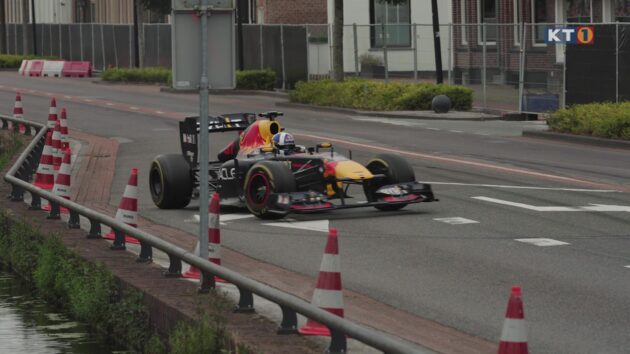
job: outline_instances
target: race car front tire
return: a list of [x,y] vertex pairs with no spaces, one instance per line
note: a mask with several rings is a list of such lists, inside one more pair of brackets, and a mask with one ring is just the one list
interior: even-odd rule
[[[376,191],[381,187],[386,185],[409,182],[415,181],[415,174],[410,164],[406,160],[399,156],[391,154],[379,154],[367,162],[366,167],[372,174],[382,174],[387,177],[382,179],[366,181],[363,186],[365,195],[369,202],[377,202]],[[395,204],[391,205],[383,205],[375,206],[377,209],[385,211],[395,211],[403,208],[408,204]]]
[[243,190],[245,198],[246,204],[251,213],[262,219],[279,219],[284,217],[286,213],[270,211],[269,198],[272,193],[289,193],[297,191],[295,179],[293,173],[289,167],[283,163],[276,161],[261,161],[251,167],[246,176]]
[[155,205],[162,209],[178,209],[186,207],[190,202],[192,195],[193,183],[189,164],[182,155],[174,154],[157,155],[151,164],[149,175],[149,182],[151,195]]

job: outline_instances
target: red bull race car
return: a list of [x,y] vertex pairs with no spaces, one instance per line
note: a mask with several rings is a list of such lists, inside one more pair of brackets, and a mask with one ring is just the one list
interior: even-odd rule
[[[416,182],[414,172],[408,162],[399,156],[391,154],[379,154],[363,165],[346,157],[334,151],[332,144],[324,142],[308,148],[294,144],[292,137],[284,132],[277,119],[282,112],[268,112],[257,115],[250,113],[225,114],[217,117],[210,117],[208,133],[239,131],[239,137],[218,153],[217,159],[209,163],[209,191],[219,193],[223,203],[245,205],[253,215],[263,219],[279,219],[290,213],[307,213],[347,208],[370,207],[388,211],[401,209],[409,204],[436,201],[430,185]],[[197,145],[200,129],[197,117],[188,117],[180,123],[181,154],[168,154],[156,156],[151,165],[149,176],[150,192],[155,205],[163,209],[184,208],[189,204],[194,194],[198,194],[199,172]],[[351,185],[361,185],[367,201],[350,203],[349,189]]]

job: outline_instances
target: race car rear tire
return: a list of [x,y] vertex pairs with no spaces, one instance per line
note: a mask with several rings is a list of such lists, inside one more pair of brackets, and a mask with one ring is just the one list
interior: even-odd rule
[[188,205],[192,197],[193,183],[189,164],[182,155],[174,154],[168,154],[164,155],[158,155],[151,164],[149,175],[149,185],[152,198],[155,205],[162,209],[176,209],[183,208]]
[[287,213],[271,212],[269,205],[269,198],[272,193],[288,193],[297,191],[295,179],[293,173],[289,167],[283,163],[276,161],[261,161],[252,166],[247,173],[245,180],[243,191],[246,204],[251,213],[262,219],[279,219],[284,217]]
[[[366,181],[363,186],[365,195],[369,202],[373,202],[377,201],[376,192],[379,188],[385,185],[409,182],[415,181],[415,174],[410,164],[404,159],[399,156],[391,154],[379,154],[367,162],[366,167],[372,174],[383,174],[387,177],[382,179]],[[377,209],[385,211],[395,211],[403,208],[408,204],[398,204],[394,205],[383,205],[375,206]]]

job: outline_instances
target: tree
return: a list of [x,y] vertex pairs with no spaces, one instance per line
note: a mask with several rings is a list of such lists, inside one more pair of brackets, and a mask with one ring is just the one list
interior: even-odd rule
[[139,0],[141,5],[147,10],[149,10],[157,14],[166,15],[170,14],[171,10],[171,0]]
[[[332,52],[333,50],[332,76],[333,80],[339,81],[343,81],[344,77],[343,62],[343,28],[344,24],[343,5],[343,0],[334,0],[333,36],[333,41]],[[375,0],[384,3],[392,5],[402,4],[412,0]]]

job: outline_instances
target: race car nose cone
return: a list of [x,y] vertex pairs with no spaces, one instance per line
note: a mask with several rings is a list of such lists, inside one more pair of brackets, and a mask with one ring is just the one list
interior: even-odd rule
[[338,161],[334,169],[336,178],[341,179],[351,179],[355,180],[368,179],[374,178],[373,177],[372,173],[363,166],[355,161],[349,160],[344,161]]

